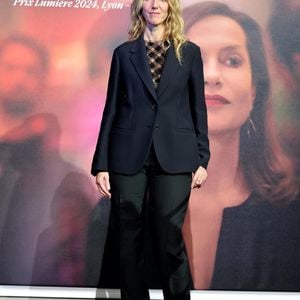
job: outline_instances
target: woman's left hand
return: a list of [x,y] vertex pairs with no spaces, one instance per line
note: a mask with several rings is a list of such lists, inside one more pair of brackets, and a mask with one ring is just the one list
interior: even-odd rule
[[195,173],[194,173],[192,181],[191,188],[199,188],[203,185],[207,178],[207,173],[206,169],[201,166],[199,166]]

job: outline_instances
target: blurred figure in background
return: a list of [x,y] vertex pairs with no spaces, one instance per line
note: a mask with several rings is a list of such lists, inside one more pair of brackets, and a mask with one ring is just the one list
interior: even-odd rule
[[270,111],[270,81],[260,29],[255,20],[243,13],[233,10],[225,4],[211,1],[196,4],[184,9],[183,14],[188,37],[200,46],[204,64],[205,95],[208,115],[208,129],[210,142],[211,158],[208,168],[209,177],[206,183],[201,189],[192,191],[187,217],[185,221],[184,232],[194,283],[196,289],[231,290],[300,290],[300,217],[299,186],[295,179],[294,171],[291,163],[281,150],[274,134],[274,125]]
[[17,125],[30,115],[36,112],[41,108],[42,98],[47,76],[48,66],[48,53],[46,49],[31,37],[16,34],[8,37],[0,42],[0,117],[1,121],[0,136],[4,134],[9,129]]
[[82,173],[72,172],[67,174],[57,188],[53,199],[51,203],[50,214],[51,217],[50,226],[41,232],[38,239],[34,262],[32,284],[37,285],[68,286],[86,286],[85,268],[86,262],[86,250],[88,223],[93,206],[92,201],[95,194],[87,176]]
[[42,108],[43,97],[48,71],[49,57],[47,49],[33,38],[22,34],[13,34],[0,41],[0,118],[1,122],[0,127],[0,193],[1,197],[0,206],[0,237],[1,239],[2,228],[8,207],[10,197],[13,190],[14,184],[18,176],[18,172],[13,167],[10,160],[11,154],[5,139],[10,137],[6,133],[10,130],[19,125],[28,117],[36,113]]
[[269,24],[269,31],[275,54],[278,60],[276,73],[283,84],[282,90],[278,90],[274,93],[275,111],[281,141],[285,150],[293,159],[296,165],[298,177],[300,174],[300,121],[299,117],[300,113],[300,30],[300,1],[288,0],[286,1],[273,1],[273,9]]
[[[0,284],[15,284],[30,285],[32,281],[32,272],[35,253],[39,236],[44,230],[52,224],[50,217],[51,207],[55,191],[68,173],[75,171],[79,171],[77,167],[63,160],[60,154],[61,127],[56,116],[49,113],[39,113],[46,85],[48,64],[47,50],[31,38],[19,35],[9,37],[2,42],[0,49],[0,88],[1,114],[3,118],[1,122],[0,153],[0,193],[1,197],[0,268]],[[65,276],[58,276],[58,281],[61,280],[61,284],[80,285],[84,282],[84,272],[80,269],[74,278],[74,274],[66,272]],[[49,278],[47,265],[37,264],[34,271],[40,275],[38,282],[46,285]],[[73,247],[64,258],[60,259],[58,269],[62,270],[64,263],[76,255],[77,248]],[[58,222],[60,227],[60,233],[67,231],[67,226],[73,226],[74,220],[66,217],[65,222]],[[84,185],[86,189],[94,190],[88,178],[85,174],[86,180],[74,188],[82,190]],[[48,257],[48,261],[55,260],[59,254],[54,248],[48,250]],[[86,241],[82,237],[80,221],[78,232],[81,247],[85,247]],[[74,197],[71,201],[75,211],[82,199]],[[87,208],[94,202],[97,196],[90,193]],[[70,231],[70,236],[64,236],[67,242],[74,233],[75,229]],[[84,253],[81,253],[81,265],[84,265]],[[78,262],[72,261],[75,270]],[[88,223],[88,216],[83,220]],[[58,235],[58,239],[62,237]]]
[[[7,211],[4,217],[3,227],[0,245],[0,267],[1,271],[0,276],[0,282],[3,284],[23,284],[27,285],[31,284],[31,275],[33,264],[36,245],[39,234],[50,224],[50,208],[54,193],[56,189],[65,176],[76,168],[62,159],[59,152],[59,141],[61,133],[61,129],[57,119],[54,115],[45,113],[40,113],[26,119],[23,123],[9,131],[3,138],[2,147],[8,150],[9,154],[7,163],[17,174],[15,181],[10,183],[12,189],[8,204]],[[7,173],[3,173],[4,179]]]

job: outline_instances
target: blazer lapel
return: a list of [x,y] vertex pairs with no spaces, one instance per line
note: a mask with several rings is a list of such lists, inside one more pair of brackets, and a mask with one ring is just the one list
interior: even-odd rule
[[149,64],[148,62],[145,44],[144,42],[143,35],[141,35],[134,43],[130,51],[132,54],[130,57],[130,59],[141,79],[155,100],[157,99],[157,95],[152,81],[152,77]]
[[179,63],[176,57],[174,47],[172,43],[171,45],[167,51],[163,68],[161,76],[159,85],[157,91],[157,96],[159,96],[164,92],[168,85],[168,84],[172,79],[172,77],[175,73],[179,65]]

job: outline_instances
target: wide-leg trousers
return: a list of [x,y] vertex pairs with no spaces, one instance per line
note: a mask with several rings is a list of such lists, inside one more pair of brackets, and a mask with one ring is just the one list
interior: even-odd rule
[[118,224],[119,228],[121,299],[126,300],[142,300],[149,299],[149,294],[145,278],[144,261],[144,247],[145,201],[147,197],[152,212],[150,222],[154,229],[154,241],[159,260],[159,270],[161,274],[164,300],[183,300],[190,299],[190,291],[192,284],[187,256],[182,235],[182,227],[187,209],[191,182],[192,173],[169,174],[163,171],[159,164],[152,148],[146,164],[139,172],[133,175],[127,175],[110,172],[110,179],[112,198],[111,212]]

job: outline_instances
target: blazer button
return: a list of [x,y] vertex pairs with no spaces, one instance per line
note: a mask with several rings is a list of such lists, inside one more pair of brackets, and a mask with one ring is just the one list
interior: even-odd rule
[[156,110],[156,106],[157,107],[154,103],[152,106],[152,110]]

